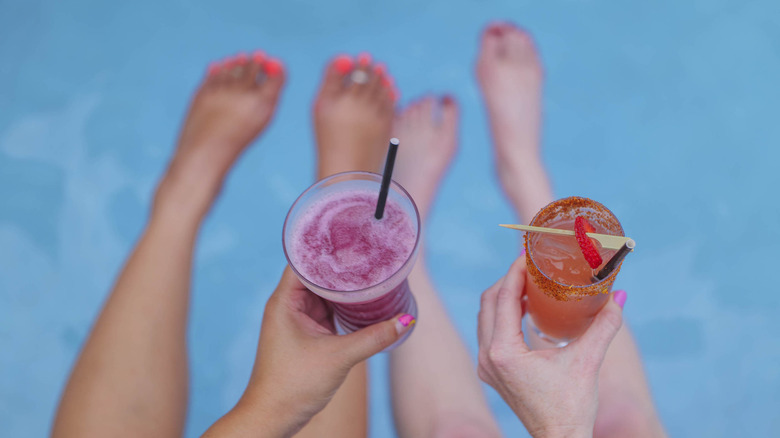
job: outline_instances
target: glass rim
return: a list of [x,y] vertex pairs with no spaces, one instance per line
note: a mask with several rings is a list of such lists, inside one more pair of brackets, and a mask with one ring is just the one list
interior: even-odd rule
[[299,279],[306,281],[323,292],[345,294],[353,294],[364,293],[376,287],[389,279],[394,277],[400,272],[407,268],[409,264],[415,262],[415,254],[419,245],[421,230],[421,220],[419,211],[414,200],[405,188],[395,181],[391,179],[390,187],[392,188],[408,199],[415,213],[416,227],[415,243],[406,261],[394,272],[390,276],[378,283],[364,288],[348,291],[333,289],[319,285],[304,275],[297,269],[292,261],[287,249],[286,239],[286,235],[289,219],[292,212],[306,194],[330,181],[339,177],[352,176],[366,176],[377,179],[381,185],[382,175],[374,172],[362,171],[346,171],[331,175],[315,182],[300,194],[292,204],[285,218],[282,235],[282,242],[283,250],[289,266]]
[[[545,284],[536,284],[545,294],[561,300],[572,298],[582,298],[606,292],[614,281],[622,265],[622,261],[608,276],[594,283],[583,285],[572,285],[557,281],[543,272],[534,259],[529,240],[529,233],[525,232],[524,243],[528,267],[533,280],[540,277]],[[614,213],[605,206],[597,201],[584,197],[572,196],[552,201],[537,212],[529,225],[543,226],[535,222],[542,216],[551,213],[551,209],[556,209],[568,203],[573,204],[570,209],[585,207],[594,208],[597,212],[606,214],[617,226],[618,231],[621,236],[625,235],[622,225]]]

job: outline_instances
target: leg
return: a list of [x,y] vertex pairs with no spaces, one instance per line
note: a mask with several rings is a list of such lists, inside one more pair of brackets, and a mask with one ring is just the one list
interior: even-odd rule
[[[541,92],[542,70],[531,37],[526,33],[509,24],[494,24],[484,32],[477,69],[485,103],[487,107],[498,161],[498,174],[507,196],[523,222],[528,223],[540,208],[552,201],[552,193],[546,172],[540,160]],[[598,436],[663,436],[663,430],[654,408],[637,348],[625,323],[610,346],[600,372],[599,393],[599,407],[594,434]]]
[[[500,436],[500,432],[486,402],[471,358],[448,315],[427,271],[424,249],[421,245],[419,260],[409,277],[410,287],[418,303],[420,318],[415,331],[406,342],[391,353],[390,366],[393,406],[397,432],[400,437],[487,437]],[[445,97],[441,100],[427,97],[411,105],[395,119],[395,134],[401,140],[394,178],[410,192],[418,207],[424,225],[440,182],[454,155],[457,144],[458,108],[452,97]]]
[[495,152],[497,172],[506,195],[523,223],[529,223],[538,210],[553,200],[552,188],[541,158],[540,146],[542,69],[531,38],[526,34],[509,25],[492,25],[484,32],[477,67],[477,74],[488,115]]
[[[357,66],[347,57],[338,57],[328,66],[314,106],[314,116],[318,155],[317,180],[336,173],[354,170],[377,171],[385,155],[385,148],[389,138],[394,104],[388,89],[381,84],[387,76],[380,67],[380,74],[376,74],[376,66],[363,62],[362,66]],[[365,362],[354,367],[345,382],[323,411],[317,414],[295,437],[333,438],[366,437],[368,432],[368,421],[367,367]],[[351,84],[348,79],[354,66],[367,74],[367,83],[362,85]]]
[[[211,72],[195,95],[173,159],[158,188],[149,222],[135,249],[128,260],[100,314],[74,368],[61,401],[53,429],[53,437],[125,436],[181,436],[184,426],[188,389],[186,331],[193,249],[198,229],[218,192],[225,175],[246,146],[263,130],[271,118],[284,78],[280,63],[270,60],[239,58],[228,67]],[[255,80],[263,69],[266,73],[264,82],[258,84]]]

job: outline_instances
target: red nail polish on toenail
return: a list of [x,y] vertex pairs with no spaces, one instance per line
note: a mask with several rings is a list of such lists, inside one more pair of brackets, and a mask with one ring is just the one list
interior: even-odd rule
[[277,76],[281,74],[283,70],[283,64],[278,60],[274,58],[270,58],[264,63],[263,67],[264,71],[268,76],[273,77]]
[[245,53],[239,53],[234,59],[235,63],[239,65],[243,65],[247,63],[248,63],[249,59],[248,55]]
[[387,88],[392,88],[392,81],[386,76],[382,76],[381,81],[382,85]]
[[365,52],[358,54],[357,61],[359,66],[362,67],[366,67],[370,65],[372,60],[372,58],[370,54]]
[[216,62],[211,62],[213,63],[210,63],[207,70],[207,75],[212,76],[218,73],[220,69],[220,64]]
[[374,66],[374,70],[375,74],[383,78],[386,72],[386,67],[384,64],[378,63]]
[[442,97],[442,104],[445,105],[451,105],[455,102],[454,101],[453,97],[449,95],[446,95]]
[[266,57],[265,53],[262,51],[257,51],[253,52],[252,57],[252,61],[256,64],[262,64]]
[[390,90],[390,95],[393,101],[397,101],[398,100],[400,96],[400,95],[396,88],[395,90],[394,88]]
[[489,29],[489,33],[490,33],[496,36],[501,36],[503,32],[503,29],[498,25],[492,25]]
[[353,67],[353,60],[346,55],[340,55],[334,59],[333,64],[334,68],[341,74],[346,74],[351,71]]

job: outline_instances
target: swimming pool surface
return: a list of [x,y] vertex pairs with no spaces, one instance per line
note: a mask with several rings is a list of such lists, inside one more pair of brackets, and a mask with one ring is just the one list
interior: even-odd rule
[[[2,0],[0,6],[0,422],[5,437],[38,437],[47,434],[64,381],[88,329],[143,224],[154,185],[171,152],[189,98],[209,61],[243,50],[262,48],[284,59],[291,74],[276,117],[269,130],[238,164],[202,233],[196,264],[190,331],[192,381],[187,436],[198,436],[234,403],[244,388],[252,365],[263,307],[284,265],[280,236],[285,213],[297,195],[312,182],[314,160],[309,106],[326,59],[339,52],[369,51],[388,64],[406,100],[426,92],[453,92],[462,107],[461,148],[434,210],[428,236],[432,273],[462,334],[475,352],[478,295],[507,269],[518,247],[497,224],[514,220],[494,178],[487,126],[473,74],[479,31],[492,18],[510,19],[534,32],[546,67],[544,152],[558,196],[583,195],[601,201],[615,212],[638,245],[616,283],[629,292],[625,312],[637,335],[661,417],[672,436],[777,436],[780,432],[780,296],[778,289],[780,146],[780,2],[711,0],[645,2],[484,0],[277,2],[230,0],[221,2],[140,0],[133,2]],[[383,356],[372,360],[372,437],[393,437]],[[507,435],[517,436],[523,427],[492,389],[489,400]]]

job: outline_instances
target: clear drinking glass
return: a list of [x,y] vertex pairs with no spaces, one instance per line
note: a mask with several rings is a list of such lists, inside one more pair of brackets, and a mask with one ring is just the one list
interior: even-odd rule
[[[417,306],[408,284],[407,278],[414,264],[419,243],[420,231],[420,220],[417,208],[409,193],[395,182],[391,182],[388,197],[388,203],[392,200],[410,220],[415,232],[414,245],[408,257],[395,272],[377,284],[367,285],[357,290],[339,290],[326,287],[315,282],[301,272],[306,271],[295,265],[292,244],[297,223],[311,206],[324,198],[350,194],[357,191],[372,191],[378,195],[382,179],[381,175],[368,172],[344,172],[324,179],[316,183],[303,192],[291,207],[285,220],[283,232],[283,245],[288,264],[309,290],[330,302],[334,312],[334,322],[340,334],[350,333],[359,329],[388,319],[400,313],[407,313],[417,318]],[[397,346],[409,336],[411,330],[390,348]]]

